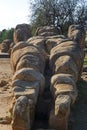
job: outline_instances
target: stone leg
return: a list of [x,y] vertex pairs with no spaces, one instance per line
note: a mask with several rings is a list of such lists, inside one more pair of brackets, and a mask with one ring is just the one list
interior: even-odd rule
[[12,125],[12,130],[30,130],[30,114],[29,101],[27,97],[25,96],[20,96],[16,101],[16,102],[13,109],[13,113],[11,114],[13,114]]
[[70,111],[70,103],[71,101],[69,96],[67,95],[60,95],[56,98],[55,102],[54,107],[50,114],[49,121],[50,128],[52,128],[56,130],[67,130],[68,128],[67,129],[68,125],[68,118]]

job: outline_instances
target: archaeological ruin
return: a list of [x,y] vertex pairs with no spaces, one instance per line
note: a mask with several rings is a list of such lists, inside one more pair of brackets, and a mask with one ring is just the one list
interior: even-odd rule
[[[31,34],[28,30],[27,24],[23,29],[23,25],[17,25],[16,29],[14,31],[14,43],[10,50],[10,62],[12,73],[11,82],[10,86],[12,90],[13,97],[12,98],[10,110],[11,116],[11,122],[12,130],[34,130],[40,125],[39,122],[40,120],[45,122],[45,120],[46,120],[48,127],[48,129],[55,130],[68,130],[68,122],[70,113],[71,105],[74,104],[78,95],[78,90],[76,85],[77,81],[81,78],[81,74],[82,72],[85,53],[84,54],[85,42],[85,30],[79,25],[72,25],[69,27],[67,37],[63,35],[60,34],[60,30],[55,27],[51,26],[46,26],[38,28],[36,32],[36,36],[31,37],[30,38]],[[36,127],[35,121],[38,120],[37,122],[37,126]],[[41,130],[43,129],[38,129]]]

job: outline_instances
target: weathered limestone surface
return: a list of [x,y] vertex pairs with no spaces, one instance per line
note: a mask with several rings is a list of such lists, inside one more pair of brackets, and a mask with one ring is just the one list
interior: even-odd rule
[[[20,42],[16,45],[15,45],[12,51],[11,58],[11,65],[13,72],[13,74],[16,70],[26,67],[24,68],[30,67],[31,69],[31,67],[42,72],[44,72],[45,60],[44,54],[43,53],[41,49],[36,46],[29,44],[26,42]],[[22,64],[23,66],[20,65]]]
[[68,30],[68,37],[73,40],[79,43],[82,48],[86,47],[85,46],[85,33],[86,33],[83,27],[79,25],[71,25]]
[[[13,103],[12,120],[12,129],[15,130],[30,130],[31,127],[34,119],[35,108],[37,103],[38,95],[40,95],[43,93],[45,85],[45,79],[43,75],[45,66],[45,58],[43,53],[40,48],[30,43],[26,42],[22,41],[24,42],[19,42],[14,46],[12,51],[11,54],[11,66],[14,76],[13,74],[12,80],[12,84],[15,100],[15,106]],[[27,106],[29,107],[24,108],[22,104],[25,101],[25,97],[27,102]],[[23,114],[19,113],[20,110],[20,113],[23,109],[24,110]],[[24,97],[22,99],[22,96],[26,96]],[[23,99],[24,101],[22,101]],[[15,108],[15,112],[14,110]],[[26,106],[26,103],[25,104]],[[28,115],[30,116],[27,116]]]
[[60,34],[60,29],[53,26],[48,27],[50,26],[43,26],[45,27],[41,27],[37,28],[36,32],[36,36],[51,36]]
[[[64,69],[65,65],[63,65],[64,61],[66,64],[66,60],[65,62],[66,59],[66,56],[70,56],[70,59],[69,57],[67,63],[69,67],[70,65],[69,66],[70,62],[71,59],[73,63],[75,67],[76,68],[72,67],[75,69],[77,68],[77,71],[80,75],[81,68],[83,63],[84,55],[83,49],[79,46],[79,44],[73,41],[69,41],[69,39],[66,43],[66,41],[64,42],[60,42],[62,43],[58,45],[51,49],[50,56],[50,65],[52,69],[53,67],[55,71],[55,66],[56,68],[55,63],[57,65],[56,62],[58,63],[58,60],[62,59],[61,66],[58,66],[56,67],[61,67],[62,65],[62,69]],[[64,57],[62,58],[60,57],[65,56],[65,58]],[[69,73],[69,72],[70,71],[66,72]],[[79,78],[79,75],[78,76]]]
[[[56,46],[51,49],[50,54],[50,66],[53,72],[53,75],[51,79],[51,87],[50,87],[52,94],[54,98],[54,106],[50,114],[49,123],[51,128],[55,128],[57,130],[67,130],[68,128],[68,119],[70,111],[70,104],[74,103],[76,99],[77,95],[76,83],[79,79],[80,78],[83,64],[84,57],[84,53],[83,49],[84,47],[84,43],[83,39],[85,36],[85,34],[83,34],[82,29],[78,26],[74,26],[74,30],[72,29],[72,25],[69,31],[69,35],[68,33],[70,39],[65,40],[61,41],[61,43],[56,45]],[[71,30],[71,34],[70,32]]]
[[14,38],[13,36],[14,42],[15,44],[20,41],[26,41],[30,36],[31,38],[31,29],[30,25],[26,24],[18,24],[15,29],[14,32]]
[[13,109],[13,113],[12,128],[14,130],[14,129],[17,130],[21,130],[21,129],[25,130],[29,130],[30,128],[29,129],[30,125],[29,127],[30,121],[30,113],[29,108],[30,110],[29,106],[29,102],[27,97],[25,96],[20,96],[16,101],[15,105]]
[[[52,71],[52,75],[50,85],[50,89],[53,99],[53,103],[49,118],[49,124],[50,128],[57,130],[67,130],[68,128],[68,119],[70,111],[70,105],[74,103],[76,99],[77,95],[78,91],[77,93],[76,83],[79,79],[81,75],[83,64],[84,57],[84,53],[83,49],[85,33],[83,35],[81,29],[79,26],[75,26],[75,30],[70,29],[68,34],[69,39],[62,35],[57,35],[60,33],[59,30],[54,27],[41,27],[37,29],[36,36],[30,38],[26,41],[22,41],[20,42],[16,41],[16,45],[13,48],[11,54],[11,67],[13,72],[12,83],[13,90],[15,99],[15,103],[13,104],[12,113],[12,126],[13,130],[30,130],[31,127],[33,123],[35,111],[35,109],[39,95],[41,96],[43,93],[45,86],[45,80],[44,73],[46,66],[46,61],[49,60],[50,71],[51,70]],[[71,34],[75,34],[74,35],[73,39]],[[79,39],[79,35],[80,37],[81,35],[80,40]],[[22,103],[24,104],[26,105],[22,105]],[[71,30],[72,33],[70,33]],[[25,40],[27,39],[22,39]],[[22,124],[23,121],[23,126]]]
[[10,39],[7,39],[5,40],[1,43],[1,52],[4,53],[10,53],[11,49],[10,51],[12,42]]
[[56,60],[55,65],[53,69],[53,72],[57,74],[58,73],[65,73],[66,75],[67,71],[69,75],[70,73],[77,82],[78,79],[78,68],[76,64],[75,65],[75,61],[74,63],[72,57],[68,56],[70,55],[63,55],[65,56],[61,56]]
[[66,39],[66,37],[62,35],[56,35],[54,36],[48,36],[46,42],[46,48],[48,53],[50,53],[51,49],[57,45],[57,44],[62,43],[60,42]]

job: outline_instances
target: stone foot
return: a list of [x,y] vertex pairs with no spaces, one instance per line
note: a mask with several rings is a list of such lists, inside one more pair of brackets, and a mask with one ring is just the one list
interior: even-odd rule
[[29,103],[28,98],[25,96],[20,96],[16,101],[16,102],[13,109],[12,118],[12,130],[30,130],[30,116]]
[[55,102],[55,106],[53,110],[51,111],[49,121],[50,128],[52,128],[56,130],[67,130],[68,122],[68,118],[70,111],[70,103],[71,101],[69,96],[67,95],[60,95],[56,98]]

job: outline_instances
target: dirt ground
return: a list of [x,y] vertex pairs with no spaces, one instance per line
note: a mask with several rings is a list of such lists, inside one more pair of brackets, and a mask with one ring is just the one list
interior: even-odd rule
[[10,122],[9,118],[10,116],[9,110],[11,105],[12,97],[12,91],[10,87],[11,78],[12,74],[11,73],[10,60],[7,58],[1,58],[0,61],[0,130],[11,130],[11,125],[9,124]]
[[[9,110],[10,109],[13,96],[12,89],[10,86],[11,86],[11,82],[12,72],[11,74],[10,60],[8,59],[3,59],[5,58],[1,59],[0,60],[0,86],[1,84],[0,89],[0,130],[12,130],[11,128],[10,121],[10,117],[9,119],[10,115]],[[75,104],[73,105],[75,106],[71,106],[71,112],[69,122],[69,130],[87,130],[87,71],[85,70],[86,71],[82,73],[82,75],[81,80],[77,83],[78,91],[78,97]],[[85,67],[86,69],[86,66]]]

